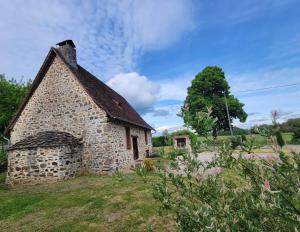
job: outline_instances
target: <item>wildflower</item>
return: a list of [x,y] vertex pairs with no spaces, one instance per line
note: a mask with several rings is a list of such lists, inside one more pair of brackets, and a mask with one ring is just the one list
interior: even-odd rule
[[262,191],[262,192],[269,191],[270,192],[271,191],[270,184],[268,180],[265,180],[263,184]]

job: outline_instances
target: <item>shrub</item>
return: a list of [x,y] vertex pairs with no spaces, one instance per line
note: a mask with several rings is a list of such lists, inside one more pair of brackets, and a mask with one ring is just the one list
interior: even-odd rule
[[172,140],[171,140],[170,136],[159,136],[157,137],[153,137],[152,139],[152,143],[153,147],[157,147],[168,146],[172,144]]
[[7,156],[7,152],[5,150],[1,149],[0,150],[0,173],[6,171],[7,167],[7,161],[8,163]]
[[146,171],[153,171],[154,169],[154,161],[150,158],[145,158],[143,162],[143,166],[145,167]]
[[237,147],[241,145],[241,137],[239,136],[232,136],[231,139],[230,143],[231,141],[231,147],[232,149],[236,149]]
[[[234,154],[230,144],[225,143],[218,147],[218,157],[210,163],[203,163],[197,159],[197,150],[194,154],[186,153],[171,157],[171,163],[175,164],[159,173],[159,179],[154,188],[154,196],[161,204],[161,208],[174,213],[176,218],[176,223],[180,231],[295,231],[299,231],[300,209],[299,184],[300,168],[300,154],[285,154],[281,148],[281,139],[277,129],[269,134],[274,150],[280,157],[281,162],[271,157],[266,160],[244,159],[241,154]],[[247,142],[244,138],[241,142],[243,147],[250,152],[254,148],[251,140]],[[216,169],[225,171],[223,173],[205,176],[201,174],[202,170],[209,171]],[[183,174],[176,175],[172,167],[177,168],[180,164],[183,168]],[[208,129],[206,124],[200,127]],[[202,119],[198,122],[211,121]]]
[[300,129],[296,129],[298,130],[295,130],[293,135],[292,142],[294,144],[300,144]]

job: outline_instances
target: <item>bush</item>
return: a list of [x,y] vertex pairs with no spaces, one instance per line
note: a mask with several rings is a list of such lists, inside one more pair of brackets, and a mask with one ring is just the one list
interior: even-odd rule
[[1,149],[0,150],[0,173],[6,171],[7,167],[7,162],[8,162],[7,158],[7,154],[5,150]]
[[232,136],[231,139],[230,143],[231,141],[231,148],[234,149],[235,149],[242,144],[241,143],[242,140],[240,136]]
[[152,143],[153,147],[157,147],[168,146],[170,143],[170,139],[167,139],[163,136],[159,136],[157,137],[153,137],[152,139]]
[[[154,188],[154,196],[161,204],[161,208],[175,214],[176,224],[181,231],[299,231],[300,209],[299,184],[300,168],[300,155],[295,153],[291,154],[284,153],[281,147],[282,139],[277,130],[278,126],[274,118],[274,130],[270,130],[269,137],[275,152],[280,156],[280,163],[276,157],[270,157],[266,160],[244,159],[241,154],[235,155],[230,143],[225,143],[218,147],[218,157],[210,163],[203,163],[197,159],[198,152],[177,154],[171,157],[171,164],[168,169],[159,171],[159,179]],[[248,141],[242,137],[241,146],[250,152],[253,148],[253,140]],[[179,175],[174,169],[180,166],[184,173]],[[216,170],[215,174],[203,175],[203,170],[208,172]],[[211,120],[202,119],[198,122],[210,122]],[[200,125],[207,130],[207,125]],[[223,170],[224,172],[218,175]]]
[[154,161],[153,160],[149,158],[145,158],[143,162],[143,166],[145,167],[146,171],[153,171],[154,169]]
[[300,129],[298,129],[294,131],[293,137],[291,142],[294,144],[300,144]]

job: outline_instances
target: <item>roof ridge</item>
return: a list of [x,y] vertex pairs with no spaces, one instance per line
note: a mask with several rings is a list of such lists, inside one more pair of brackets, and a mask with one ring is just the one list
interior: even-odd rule
[[[107,113],[109,117],[121,121],[148,129],[154,130],[138,113],[128,102],[126,99],[102,81],[78,64],[77,63],[77,68],[71,67],[57,48],[51,47],[35,78],[32,85],[14,116],[5,130],[4,134],[7,135],[14,125],[16,121],[20,115],[33,94],[38,87],[43,78],[43,74],[46,72],[54,57],[54,54],[58,56],[64,63],[78,80],[87,93],[92,99],[98,107],[101,107]],[[89,83],[87,83],[87,79],[91,79]],[[114,98],[117,102],[113,101]]]

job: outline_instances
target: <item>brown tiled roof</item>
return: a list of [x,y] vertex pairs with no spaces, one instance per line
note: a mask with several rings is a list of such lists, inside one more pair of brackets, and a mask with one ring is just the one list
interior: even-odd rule
[[64,132],[54,131],[47,131],[45,132],[40,132],[35,135],[27,137],[7,149],[9,150],[20,149],[24,149],[40,147],[47,147],[68,146],[77,146],[82,144],[81,140],[68,133]]
[[146,129],[154,130],[150,125],[145,122],[142,118],[126,100],[116,92],[79,65],[75,68],[71,66],[66,62],[64,58],[57,49],[51,48],[48,54],[37,75],[32,84],[31,88],[23,101],[15,115],[6,129],[4,134],[8,135],[27,103],[42,80],[47,70],[51,64],[53,59],[57,55],[62,59],[72,72],[79,81],[85,90],[97,105],[104,110],[111,119],[128,123],[134,125],[139,126]]
[[75,70],[78,79],[85,89],[92,98],[97,105],[106,111],[106,112],[111,118],[129,123],[149,129],[154,129],[145,122],[142,118],[126,100],[116,92],[79,65],[77,70]]

